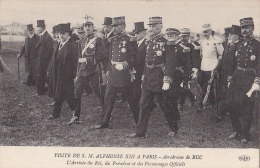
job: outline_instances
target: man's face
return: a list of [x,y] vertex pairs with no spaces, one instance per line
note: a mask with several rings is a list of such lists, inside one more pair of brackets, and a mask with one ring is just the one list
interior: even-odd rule
[[117,35],[122,33],[125,29],[125,25],[121,24],[119,25],[114,25],[113,28],[113,33]]
[[188,35],[183,35],[181,36],[182,38],[183,43],[184,42],[188,42],[190,38],[190,36]]
[[156,24],[152,25],[149,25],[149,29],[150,35],[155,35],[160,33],[162,29],[162,24]]
[[205,30],[207,31],[203,31],[203,35],[205,38],[209,38],[212,34],[212,30]]
[[228,37],[228,42],[234,42],[238,40],[239,40],[239,35],[230,33]]
[[43,32],[44,30],[45,29],[41,27],[37,27],[36,30],[37,33],[39,34]]
[[59,40],[59,33],[55,32],[57,33],[54,33],[54,36],[55,40],[59,42],[60,38]]
[[168,41],[176,41],[180,38],[179,37],[177,34],[173,33],[169,34],[167,34],[167,37]]
[[244,37],[248,37],[252,35],[254,30],[254,27],[249,25],[241,27],[241,32],[243,36]]
[[94,30],[93,24],[84,24],[84,28],[83,26],[84,31],[87,35],[90,34],[92,34]]
[[103,29],[105,33],[106,34],[107,34],[113,30],[111,29],[113,29],[111,25],[104,25]]
[[31,30],[27,30],[27,34],[30,36],[32,36],[34,34],[34,30],[33,29]]
[[69,37],[69,33],[67,32],[61,32],[59,33],[58,34],[58,38],[60,41],[61,42],[65,42]]
[[146,31],[143,31],[138,33],[137,32],[136,37],[138,41],[143,39],[146,35]]

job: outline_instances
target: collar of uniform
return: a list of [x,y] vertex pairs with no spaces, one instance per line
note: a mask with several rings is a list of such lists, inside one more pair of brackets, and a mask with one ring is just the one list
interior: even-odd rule
[[126,34],[126,32],[124,30],[121,34],[113,36],[112,38],[121,37],[125,36]]
[[137,42],[138,46],[140,46],[145,39],[145,36],[144,38],[138,41]]
[[163,33],[158,33],[160,34],[155,35],[150,38],[150,41],[156,41],[165,35],[161,34]]

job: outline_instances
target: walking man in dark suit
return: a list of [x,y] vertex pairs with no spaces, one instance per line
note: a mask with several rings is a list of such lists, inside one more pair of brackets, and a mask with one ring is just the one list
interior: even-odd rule
[[54,97],[55,103],[52,115],[47,119],[55,119],[59,117],[63,102],[66,100],[71,110],[74,111],[75,107],[74,92],[74,80],[76,76],[77,69],[78,55],[78,48],[77,44],[71,37],[72,31],[70,28],[70,24],[60,24],[57,26],[57,30],[59,35],[60,42],[58,47],[56,47],[53,55],[54,59],[53,66],[51,67],[52,69],[54,81],[54,85],[53,87],[55,92]]
[[38,36],[34,33],[34,29],[32,24],[28,24],[30,25],[27,25],[27,32],[28,36],[25,40],[25,43],[20,52],[18,55],[18,59],[20,59],[23,55],[25,59],[25,72],[29,73],[28,74],[26,81],[25,81],[22,83],[28,86],[32,86],[36,84],[36,66],[37,60],[36,45],[39,40],[39,36]]
[[38,42],[36,46],[37,53],[38,57],[37,55],[36,74],[37,72],[36,79],[36,84],[37,92],[36,96],[41,95],[42,95],[47,91],[45,87],[45,84],[47,80],[47,72],[53,51],[53,42],[52,38],[48,32],[47,33],[45,22],[44,20],[37,20],[37,26],[38,32],[40,36],[40,40]]

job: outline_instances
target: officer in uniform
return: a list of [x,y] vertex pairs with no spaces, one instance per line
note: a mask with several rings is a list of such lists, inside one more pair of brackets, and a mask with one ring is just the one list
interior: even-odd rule
[[218,96],[219,106],[217,110],[217,116],[214,118],[215,122],[221,122],[228,110],[225,105],[226,101],[226,93],[227,95],[229,85],[232,78],[233,72],[234,72],[236,67],[235,62],[235,55],[236,47],[240,39],[241,35],[241,33],[240,26],[235,25],[231,25],[233,26],[229,32],[229,38],[228,42],[224,51],[223,57],[220,63],[219,70],[219,77]]
[[233,126],[234,133],[231,134],[229,139],[236,138],[240,139],[242,144],[248,143],[249,133],[253,117],[253,114],[255,99],[251,98],[254,96],[249,94],[249,91],[254,90],[259,90],[260,88],[260,42],[255,39],[253,35],[254,27],[253,17],[251,17],[240,19],[241,35],[242,33],[243,39],[237,44],[235,53],[236,63],[236,69],[232,77],[228,95],[229,106],[232,128]]
[[179,59],[180,64],[179,66],[180,68],[183,72],[183,78],[182,89],[179,101],[180,105],[180,109],[183,109],[183,105],[185,102],[186,97],[188,96],[190,100],[192,105],[193,105],[195,100],[195,96],[193,94],[190,90],[190,83],[192,76],[192,70],[194,74],[197,74],[198,72],[200,57],[199,53],[200,47],[195,44],[193,43],[195,42],[190,42],[190,29],[188,28],[184,28],[182,29],[181,30],[181,40],[178,44],[178,49],[177,56]]
[[76,103],[75,108],[75,113],[72,118],[70,122],[68,124],[78,123],[80,115],[81,107],[81,97],[84,90],[84,89],[88,89],[90,83],[93,90],[100,100],[100,105],[102,106],[103,104],[101,100],[100,92],[101,88],[100,87],[99,68],[98,64],[103,60],[105,56],[104,53],[105,49],[103,40],[93,34],[94,25],[93,24],[93,17],[89,16],[84,17],[86,20],[84,24],[84,30],[86,34],[84,38],[83,38],[78,42],[79,54],[79,60],[77,76],[75,83],[75,99]]
[[135,75],[135,79],[133,83],[134,91],[135,98],[138,99],[138,103],[140,100],[142,91],[141,87],[142,81],[142,77],[145,65],[146,46],[145,44],[146,40],[145,35],[146,37],[146,30],[144,26],[144,22],[134,22],[135,28],[132,33],[135,34],[137,42],[137,56],[135,60],[134,68],[136,72]]
[[210,24],[205,24],[202,26],[203,30],[203,34],[205,38],[201,42],[201,58],[202,56],[201,63],[201,70],[199,74],[198,81],[202,89],[202,100],[200,104],[199,105],[198,112],[199,112],[205,108],[205,104],[207,100],[209,100],[209,104],[214,107],[216,99],[214,94],[213,85],[216,72],[216,69],[220,60],[221,60],[224,49],[222,44],[222,40],[217,38],[217,37],[212,35],[212,29]]
[[116,99],[117,93],[121,92],[126,98],[129,104],[129,106],[133,115],[136,124],[138,120],[138,116],[139,108],[138,103],[136,99],[134,99],[132,90],[131,85],[131,76],[130,71],[134,64],[134,59],[137,53],[135,48],[136,42],[130,41],[130,37],[125,33],[125,17],[123,16],[121,17],[116,17],[112,19],[113,32],[115,36],[111,38],[110,47],[110,54],[108,74],[108,83],[106,89],[104,103],[103,114],[99,125],[95,125],[92,129],[101,129],[109,127],[109,123],[115,101]]
[[23,55],[25,59],[25,71],[28,72],[27,80],[24,82],[22,83],[28,86],[32,86],[36,84],[36,66],[37,60],[36,45],[39,40],[39,36],[38,36],[34,33],[34,29],[32,24],[28,24],[30,25],[27,25],[27,30],[28,36],[25,40],[25,43],[20,52],[18,55],[18,59],[20,59]]
[[177,133],[178,129],[177,121],[178,119],[175,114],[170,102],[167,92],[169,92],[170,86],[173,82],[173,74],[175,69],[174,64],[176,58],[174,50],[169,49],[168,51],[174,51],[171,53],[166,54],[166,50],[167,40],[162,36],[165,36],[161,33],[162,27],[162,17],[150,17],[149,20],[150,37],[147,43],[146,55],[145,62],[146,66],[144,72],[144,78],[142,84],[142,93],[140,103],[140,113],[138,123],[136,127],[136,132],[127,136],[132,137],[146,137],[146,133],[150,114],[153,109],[152,105],[154,97],[156,97],[161,109],[164,113],[170,129],[169,134],[170,136],[174,136]]

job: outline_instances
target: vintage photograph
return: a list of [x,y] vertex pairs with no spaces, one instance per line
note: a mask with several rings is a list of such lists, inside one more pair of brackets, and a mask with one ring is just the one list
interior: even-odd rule
[[0,0],[0,146],[88,147],[163,148],[259,148],[260,126],[259,116],[260,94],[260,6],[259,0],[243,1],[176,1],[136,0],[132,1],[56,0]]

